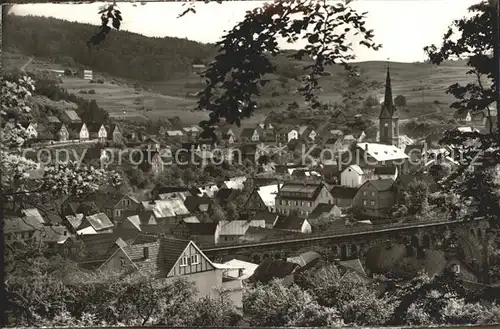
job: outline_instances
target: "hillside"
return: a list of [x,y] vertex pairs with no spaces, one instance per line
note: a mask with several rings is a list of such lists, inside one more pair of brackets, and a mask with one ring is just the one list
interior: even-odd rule
[[206,61],[213,57],[215,50],[213,46],[184,39],[167,37],[163,38],[149,38],[142,35],[124,31],[113,31],[101,45],[88,49],[86,42],[97,32],[98,27],[88,24],[82,24],[51,18],[28,16],[18,16],[10,15],[4,26],[3,40],[6,51],[18,51],[28,55],[50,59],[54,62],[72,67],[81,66],[90,67],[96,70],[115,76],[143,81],[162,81],[173,77],[177,74],[189,72],[193,63]]
[[[50,18],[13,16],[6,20],[4,33],[5,49],[22,55],[3,58],[6,67],[22,67],[31,56],[36,57],[27,69],[46,67],[62,69],[69,67],[74,68],[83,66],[91,68],[108,82],[119,81],[112,84],[97,85],[75,79],[64,79],[64,87],[76,93],[95,88],[96,94],[81,96],[90,99],[94,99],[114,116],[123,117],[139,113],[139,117],[154,119],[163,116],[179,116],[190,122],[199,120],[201,112],[190,112],[196,101],[195,94],[203,88],[204,84],[196,72],[192,72],[192,63],[210,62],[216,51],[214,46],[176,38],[152,38],[124,31],[113,31],[104,43],[89,51],[86,42],[96,30],[96,26],[71,22]],[[403,117],[411,118],[438,112],[432,104],[438,102],[441,114],[448,116],[453,112],[448,107],[454,97],[445,93],[448,86],[457,82],[466,83],[473,79],[465,74],[468,69],[463,62],[446,62],[439,66],[423,63],[394,63],[390,63],[394,96],[404,95],[408,102],[407,108],[401,111]],[[346,93],[352,94],[347,106],[351,112],[377,117],[379,110],[378,106],[366,108],[361,105],[369,97],[380,98],[383,94],[387,62],[358,62],[360,77],[352,80],[341,67],[329,67],[332,75],[321,80],[323,91],[320,96],[324,101],[332,103],[344,103]],[[300,106],[305,103],[294,91],[298,85],[296,78],[304,73],[302,68],[310,63],[306,60],[292,60],[283,55],[272,60],[277,66],[276,72],[270,75],[271,83],[263,88],[256,119],[248,121],[257,121],[271,110],[285,109],[287,104],[296,101]],[[139,92],[132,87],[137,82],[146,89]],[[148,110],[141,111],[142,106]]]

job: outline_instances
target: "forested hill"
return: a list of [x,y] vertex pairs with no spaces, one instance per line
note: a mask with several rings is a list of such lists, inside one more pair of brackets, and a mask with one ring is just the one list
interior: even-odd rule
[[4,22],[3,43],[6,51],[19,51],[25,54],[51,59],[55,62],[70,66],[85,66],[114,76],[142,81],[159,81],[171,78],[177,73],[189,72],[193,63],[210,61],[216,52],[214,46],[183,39],[170,37],[158,38],[147,37],[139,34],[123,31],[112,31],[101,45],[93,47],[89,50],[87,42],[98,30],[98,26],[78,23],[52,18],[29,16],[16,16],[12,15]]

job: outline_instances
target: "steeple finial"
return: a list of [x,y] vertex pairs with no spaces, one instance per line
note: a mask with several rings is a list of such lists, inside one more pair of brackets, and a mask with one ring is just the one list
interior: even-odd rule
[[384,106],[389,112],[392,116],[392,114],[394,110],[392,93],[392,89],[390,76],[389,59],[388,57],[387,65],[386,84],[385,89]]

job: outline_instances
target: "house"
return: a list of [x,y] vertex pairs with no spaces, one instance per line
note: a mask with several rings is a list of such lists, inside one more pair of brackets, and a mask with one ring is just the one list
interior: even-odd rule
[[398,176],[398,168],[395,166],[383,166],[379,167],[375,167],[374,173],[375,179],[391,179],[395,180]]
[[308,217],[308,220],[312,226],[313,222],[324,216],[330,216],[335,218],[339,218],[342,216],[342,212],[338,206],[337,205],[321,203],[317,205],[317,206]]
[[61,120],[62,121],[66,124],[82,123],[82,122],[81,118],[78,115],[75,110],[66,110],[62,113]]
[[177,198],[173,199],[159,200],[143,201],[141,204],[141,209],[144,211],[152,211],[156,219],[159,224],[165,227],[176,226],[183,218],[192,216],[191,214],[184,204],[183,200]]
[[258,142],[260,139],[260,137],[257,129],[249,128],[244,128],[241,132],[240,136],[240,140],[243,142]]
[[320,203],[333,203],[333,198],[325,185],[320,182],[304,182],[300,183],[288,182],[281,186],[275,199],[276,208],[278,212],[283,215],[289,215],[293,212],[296,212],[298,216],[307,217],[316,207]]
[[254,271],[253,275],[247,280],[250,282],[259,282],[265,284],[269,282],[274,279],[282,279],[282,284],[286,286],[290,286],[294,281],[294,274],[299,270],[301,266],[299,264],[282,260],[277,260],[266,258],[268,259],[264,259]]
[[249,227],[253,226],[254,227],[260,227],[265,228],[266,224],[265,220],[249,220],[251,221],[243,220],[235,220],[231,221],[221,221],[218,223],[219,227],[219,235],[221,243],[229,242],[238,240],[240,237],[244,236]]
[[118,232],[128,232],[133,231],[138,233],[147,233],[152,234],[161,232],[159,228],[158,223],[152,211],[141,211],[136,214],[126,217],[116,230]]
[[90,139],[89,138],[89,132],[85,123],[71,123],[67,125],[67,127],[70,139],[73,140],[78,140],[82,141]]
[[123,140],[123,135],[119,126],[115,124],[110,124],[105,126],[107,130],[107,138],[115,143],[121,143]]
[[363,218],[370,219],[383,219],[387,218],[396,202],[396,192],[393,179],[380,179],[378,180],[367,180],[358,190],[353,201],[353,207],[356,214]]
[[280,215],[274,224],[273,229],[277,229],[296,232],[301,233],[311,233],[312,231],[311,226],[307,219],[292,215],[288,215],[286,216]]
[[341,176],[341,186],[356,188],[362,185],[366,179],[366,175],[360,167],[360,166],[356,164],[352,164],[342,171]]
[[[197,290],[199,299],[206,296],[216,297],[218,289],[226,287],[223,281],[223,274],[226,268],[212,262],[199,248],[193,241],[184,240],[172,238],[160,238],[144,235],[140,235],[134,241],[127,243],[119,238],[107,254],[110,255],[102,262],[101,269],[110,268],[118,269],[127,267],[132,268],[143,273],[149,273],[158,278],[165,279],[169,282],[181,278],[193,282]],[[238,281],[239,285],[239,289],[241,289],[241,281]],[[241,300],[235,302],[241,305]]]
[[235,139],[233,135],[222,135],[220,139],[222,144],[228,146],[226,145],[231,145],[235,143]]
[[219,187],[215,184],[207,184],[207,185],[199,187],[193,187],[190,191],[192,195],[196,195],[201,196],[205,195],[211,198],[214,198],[217,194],[219,190]]
[[99,191],[100,192],[93,193],[89,195],[84,199],[82,203],[92,203],[98,211],[104,213],[116,224],[120,223],[124,218],[125,213],[135,212],[139,210],[140,205],[139,201],[134,198],[130,196],[119,193],[107,193]]
[[344,135],[342,131],[341,130],[333,129],[335,130],[330,130],[330,134],[335,138],[340,138]]
[[33,239],[40,239],[39,231],[43,229],[43,223],[38,216],[5,216],[4,221],[4,225],[3,232],[5,239],[6,244],[13,244],[17,242],[27,241]]
[[81,70],[79,75],[82,79],[89,80],[93,80],[93,71],[91,70]]
[[[256,242],[263,241],[269,239],[286,239],[286,238],[296,234],[294,231],[290,231],[282,230],[266,227],[256,227],[251,226],[247,230],[244,236],[242,236],[237,240],[240,242]],[[278,217],[276,214],[276,218]]]
[[322,256],[318,253],[313,251],[307,251],[297,256],[289,257],[287,258],[287,262],[289,262],[294,263],[299,265],[301,269],[310,268],[322,260]]
[[164,171],[166,166],[171,165],[173,160],[172,150],[169,148],[163,148],[159,150],[155,150],[149,149],[136,152],[132,155],[135,164],[137,164],[138,168],[144,172],[151,173],[154,175],[158,175]]
[[87,128],[89,133],[89,137],[92,139],[96,139],[101,142],[105,142],[107,138],[107,132],[106,128],[103,124],[97,123],[88,123]]
[[33,122],[26,122],[19,124],[25,129],[27,137],[30,139],[37,139],[38,137],[37,124]]
[[297,129],[289,128],[281,128],[280,130],[276,132],[276,141],[283,144],[286,144],[295,139],[295,140],[299,138],[299,133]]
[[54,124],[55,138],[59,141],[68,141],[70,137],[69,131],[68,130],[65,124],[61,123],[57,124]]
[[270,184],[272,185],[259,186],[255,187],[249,196],[245,204],[244,208],[248,210],[261,210],[268,211],[272,213],[276,212],[276,204],[275,200],[279,189],[283,184]]
[[50,124],[59,124],[62,122],[57,118],[59,117],[53,116],[47,116],[47,122]]
[[112,233],[114,226],[113,222],[103,213],[97,213],[90,215],[85,215],[80,213],[75,215],[66,216],[66,224],[70,230],[75,232],[77,235],[81,235],[102,234]]
[[353,188],[342,186],[335,186],[330,190],[330,194],[332,195],[333,200],[333,204],[338,206],[340,208],[348,208],[352,206],[354,198],[358,190],[358,188]]
[[192,240],[199,245],[207,245],[218,244],[220,240],[220,226],[216,223],[187,223],[182,220],[176,227],[172,229],[172,233],[175,237]]

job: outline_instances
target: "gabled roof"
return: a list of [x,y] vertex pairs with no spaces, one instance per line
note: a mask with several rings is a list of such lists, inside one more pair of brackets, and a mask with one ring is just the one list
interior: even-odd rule
[[281,187],[284,184],[273,184],[271,185],[261,186],[256,189],[257,192],[260,197],[264,203],[267,207],[274,207],[275,205],[275,199],[277,195],[278,191],[278,185]]
[[301,218],[296,216],[279,216],[273,228],[277,229],[290,230],[301,230],[303,225],[306,220],[305,218]]
[[319,203],[309,215],[308,218],[310,219],[314,219],[319,218],[322,214],[326,213],[330,213],[334,207],[338,207],[336,205],[323,203]]
[[365,182],[362,186],[366,184],[371,184],[376,190],[380,192],[387,191],[391,189],[394,183],[394,180],[390,178],[388,179],[381,179],[369,180]]
[[256,219],[263,220],[265,221],[266,225],[273,225],[276,220],[278,216],[278,214],[267,211],[256,211],[255,213],[251,215],[247,214],[241,215],[239,219],[242,220]]
[[6,217],[4,220],[4,231],[6,234],[11,233],[34,231],[41,230],[43,227],[43,225],[37,217],[33,216],[26,216],[20,217],[17,216],[13,217]]
[[326,144],[335,144],[337,141],[341,141],[341,138],[331,137],[333,138],[329,138],[325,143]]
[[156,218],[155,220],[154,215],[152,211],[143,211],[135,215],[127,217],[125,220],[129,222],[140,231],[142,231],[142,226],[145,225],[157,225]]
[[249,279],[252,281],[258,281],[264,283],[266,283],[276,278],[283,278],[294,273],[301,266],[297,264],[281,260],[265,259],[259,265],[255,270],[253,274]]
[[331,195],[335,198],[346,199],[353,199],[358,190],[358,188],[352,187],[354,188],[342,186],[334,186],[330,191]]
[[[413,144],[411,145],[406,145],[405,148],[404,153],[408,155],[411,151],[412,154],[423,154],[423,151],[425,146],[422,144]],[[416,152],[417,150],[419,152]],[[415,149],[416,151],[414,151]]]
[[65,217],[69,224],[76,230],[80,227],[83,221],[84,217],[85,216],[81,213],[74,215],[69,215]]

